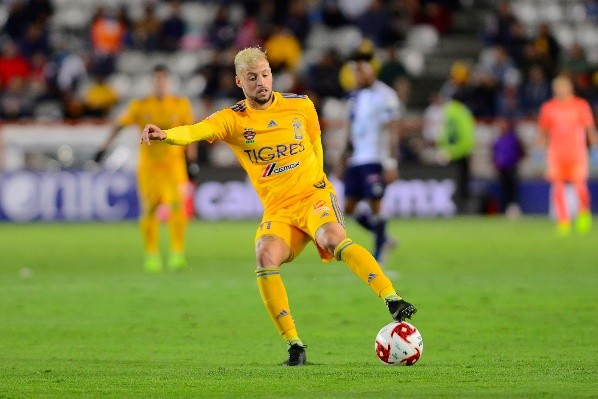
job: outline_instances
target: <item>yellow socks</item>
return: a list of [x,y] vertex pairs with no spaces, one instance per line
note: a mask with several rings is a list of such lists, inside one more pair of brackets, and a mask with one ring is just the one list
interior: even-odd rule
[[[302,344],[297,332],[294,321],[290,313],[287,294],[280,275],[280,269],[276,267],[269,267],[256,270],[258,286],[265,306],[279,333],[286,339],[289,344]],[[372,255],[363,247],[346,238],[338,244],[334,251],[336,259],[341,260],[381,298],[386,300],[393,299],[402,299],[397,294],[391,282],[386,276]]]
[[279,333],[286,339],[289,344],[298,343],[302,345],[297,332],[294,321],[290,312],[286,290],[282,281],[280,274],[280,269],[277,267],[269,267],[256,270],[257,280],[258,286],[265,306]]
[[146,254],[157,254],[159,250],[158,245],[158,235],[159,225],[157,217],[155,215],[143,214],[140,220],[140,226],[142,233],[144,242],[144,246]]
[[180,206],[172,205],[171,208],[170,216],[168,220],[168,224],[170,240],[170,248],[172,252],[179,253],[183,253],[185,246],[185,234],[187,223],[187,218],[184,211],[183,207],[179,205]]
[[334,253],[335,258],[342,261],[363,281],[381,298],[387,299],[395,296],[400,300],[391,282],[385,275],[373,256],[363,247],[355,243],[350,238],[346,238],[336,246]]

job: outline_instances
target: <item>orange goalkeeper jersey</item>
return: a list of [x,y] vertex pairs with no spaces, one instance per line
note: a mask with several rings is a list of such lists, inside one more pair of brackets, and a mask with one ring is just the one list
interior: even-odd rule
[[182,126],[167,130],[166,143],[184,145],[194,141],[203,140],[209,141],[222,140],[229,144],[240,163],[245,170],[265,208],[284,207],[292,204],[318,190],[330,185],[323,170],[321,134],[317,113],[312,102],[307,96],[274,92],[272,104],[266,109],[260,110],[251,108],[245,99],[231,107],[220,110],[199,123],[188,126]]
[[[184,124],[189,124],[193,122],[192,108],[189,100],[185,97],[167,96],[162,98],[158,98],[154,96],[149,96],[143,99],[136,99],[131,101],[123,114],[119,117],[118,122],[122,126],[134,124],[141,129],[148,123],[154,124],[163,129],[166,129]],[[171,146],[165,143],[157,142],[153,145],[149,146],[145,145],[140,145],[139,164],[144,165],[147,163],[160,164],[161,167],[166,167],[173,162],[179,162],[180,159],[184,159],[184,147],[179,147]]]
[[561,101],[554,99],[549,100],[542,105],[538,120],[538,125],[540,129],[546,131],[549,139],[548,150],[548,162],[579,162],[583,164],[587,163],[587,129],[594,127],[594,121],[590,106],[586,100],[578,97],[574,97],[566,101]]

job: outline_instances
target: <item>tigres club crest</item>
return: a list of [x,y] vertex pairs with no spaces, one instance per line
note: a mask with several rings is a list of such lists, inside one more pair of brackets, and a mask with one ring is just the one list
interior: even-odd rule
[[298,117],[294,117],[292,121],[292,125],[294,134],[294,138],[297,140],[302,140],[304,136],[304,127],[301,121]]
[[243,134],[243,136],[245,139],[246,140],[245,143],[248,144],[254,143],[255,140],[254,139],[256,134],[253,130],[253,128],[245,128],[245,130]]

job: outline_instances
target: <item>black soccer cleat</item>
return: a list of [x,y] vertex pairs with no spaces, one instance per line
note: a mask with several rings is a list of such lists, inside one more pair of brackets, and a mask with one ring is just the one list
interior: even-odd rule
[[391,315],[394,320],[400,322],[406,319],[410,319],[412,315],[416,313],[417,309],[411,304],[401,299],[394,299],[386,301],[389,311]]
[[306,361],[306,354],[305,349],[307,346],[303,346],[298,344],[290,345],[288,350],[289,356],[287,360],[281,366],[300,366],[305,365]]

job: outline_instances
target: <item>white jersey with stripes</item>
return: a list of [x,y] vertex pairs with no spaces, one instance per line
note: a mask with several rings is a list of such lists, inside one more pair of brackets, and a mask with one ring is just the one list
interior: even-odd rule
[[385,127],[389,121],[400,118],[400,101],[395,91],[383,82],[376,80],[371,86],[353,91],[349,100],[350,138],[353,149],[352,155],[349,160],[349,164],[354,166],[371,163],[380,163],[390,156],[389,137]]

